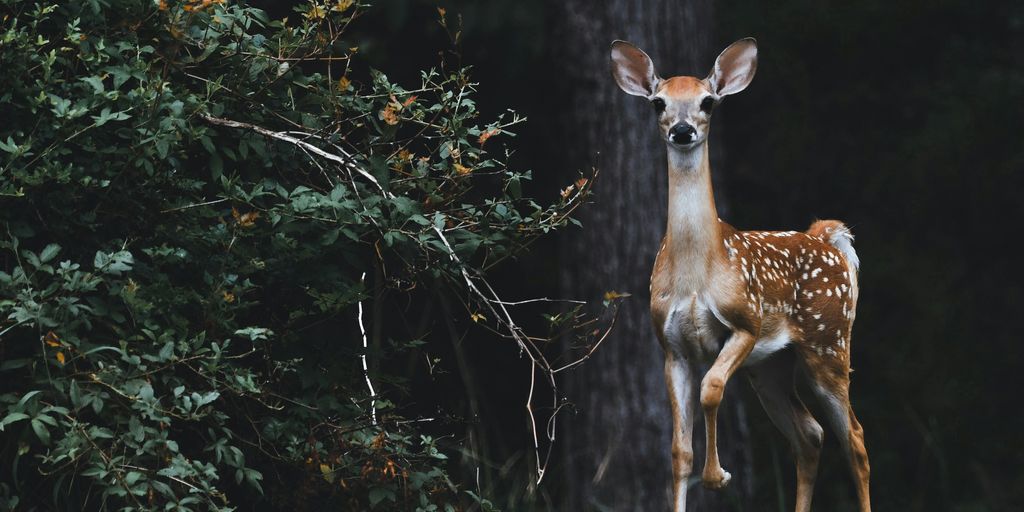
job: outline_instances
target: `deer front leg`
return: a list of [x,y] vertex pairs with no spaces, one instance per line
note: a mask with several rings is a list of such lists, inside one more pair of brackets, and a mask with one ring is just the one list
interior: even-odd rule
[[724,345],[714,363],[702,381],[700,401],[705,414],[706,434],[706,459],[703,474],[703,485],[710,489],[723,489],[729,482],[731,475],[721,467],[719,460],[716,433],[717,412],[728,380],[751,352],[756,339],[751,333],[736,330]]
[[696,405],[696,374],[690,362],[669,352],[666,354],[665,373],[673,419],[673,429],[671,451],[672,456],[674,512],[685,512],[688,480],[692,472],[692,435]]

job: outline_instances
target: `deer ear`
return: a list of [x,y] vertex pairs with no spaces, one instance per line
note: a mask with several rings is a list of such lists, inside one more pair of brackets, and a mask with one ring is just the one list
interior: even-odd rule
[[735,42],[725,49],[717,58],[713,69],[707,80],[712,89],[717,95],[722,96],[738,93],[745,89],[753,79],[757,66],[757,47],[755,38],[745,38]]
[[625,92],[632,95],[646,97],[653,96],[660,81],[655,72],[653,62],[647,54],[635,46],[625,41],[617,40],[612,43],[610,52],[612,68],[612,74],[620,88]]

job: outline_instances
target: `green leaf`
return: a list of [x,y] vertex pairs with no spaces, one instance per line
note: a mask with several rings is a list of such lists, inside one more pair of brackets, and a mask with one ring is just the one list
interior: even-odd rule
[[16,144],[11,136],[8,136],[6,142],[0,140],[0,150],[10,153],[16,153],[20,147]]
[[77,409],[84,405],[83,399],[80,388],[77,383],[77,380],[71,379],[69,387],[69,397],[73,406]]
[[16,408],[22,408],[30,400],[35,396],[42,392],[41,390],[34,390],[29,392],[22,396],[22,397],[17,404]]
[[130,471],[124,476],[124,481],[126,485],[131,486],[135,484],[143,475],[142,473],[135,471]]
[[374,487],[369,490],[368,496],[371,507],[375,507],[384,500],[395,501],[395,493],[392,488],[382,487]]
[[31,420],[31,426],[33,430],[38,438],[44,445],[49,446],[51,441],[49,431],[42,421],[37,418]]
[[223,161],[221,157],[216,153],[212,153],[209,162],[210,166],[211,176],[214,181],[219,180],[223,173]]
[[46,263],[52,260],[61,250],[61,246],[55,243],[50,243],[52,244],[47,245],[39,255],[39,259],[42,263]]
[[101,78],[96,76],[88,76],[80,79],[81,81],[86,83],[92,86],[95,93],[102,93],[105,91],[105,87]]
[[168,361],[173,357],[174,353],[174,342],[168,340],[161,349],[158,355],[159,361]]
[[140,421],[137,416],[132,416],[129,420],[128,427],[129,431],[136,442],[142,442],[145,438],[145,431]]
[[6,425],[9,425],[25,419],[29,419],[29,415],[21,412],[13,412],[4,417],[0,422],[0,431],[3,431]]

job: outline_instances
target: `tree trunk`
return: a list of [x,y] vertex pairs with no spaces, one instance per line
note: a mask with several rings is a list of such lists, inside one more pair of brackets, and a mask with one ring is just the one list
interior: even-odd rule
[[[644,100],[626,95],[617,88],[609,72],[609,46],[613,39],[629,40],[651,54],[662,77],[684,74],[704,77],[717,54],[711,46],[711,0],[699,0],[685,3],[669,0],[565,0],[554,7],[551,43],[559,111],[558,146],[569,169],[580,169],[591,164],[601,169],[592,204],[580,214],[584,228],[564,237],[561,250],[562,288],[565,296],[595,299],[609,289],[633,294],[622,307],[615,331],[587,364],[566,376],[563,387],[578,413],[564,418],[559,429],[566,496],[563,510],[657,511],[669,509],[671,418],[663,374],[663,356],[652,329],[649,313],[649,275],[666,226],[666,149],[658,134],[653,111]],[[729,488],[719,493],[704,490],[697,481],[689,493],[690,511],[747,509],[752,487],[745,414],[735,389],[744,384],[738,378],[729,388],[719,419],[719,444],[724,467],[735,475]],[[703,423],[695,425],[694,474],[699,476],[703,463]],[[712,166],[720,162],[715,136],[712,140]],[[726,213],[719,200],[719,212]]]

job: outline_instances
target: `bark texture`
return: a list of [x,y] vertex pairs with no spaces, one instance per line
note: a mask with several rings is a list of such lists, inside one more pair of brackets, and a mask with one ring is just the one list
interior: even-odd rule
[[[652,329],[649,313],[649,275],[666,226],[666,150],[658,135],[654,113],[644,99],[626,95],[616,87],[609,70],[609,44],[615,39],[629,40],[652,56],[661,77],[684,74],[704,77],[720,48],[712,48],[712,1],[681,2],[670,0],[565,0],[552,8],[551,47],[559,101],[557,144],[565,156],[567,169],[581,169],[590,164],[601,169],[593,203],[580,215],[585,227],[565,236],[561,248],[562,288],[565,296],[597,298],[610,289],[634,295],[622,307],[616,331],[587,364],[566,376],[563,386],[578,411],[561,423],[559,442],[563,452],[562,483],[567,491],[561,511],[656,511],[669,509],[671,418],[663,373],[663,356]],[[719,493],[704,490],[695,477],[689,495],[689,509],[706,511],[748,509],[752,486],[744,409],[736,392],[746,379],[740,376],[731,382],[719,418],[720,449],[724,467],[735,475],[729,488]],[[703,422],[699,419],[695,431],[694,475],[699,476],[703,463]],[[712,173],[721,162],[721,153],[712,127]],[[719,200],[719,213],[725,218],[727,211]]]

